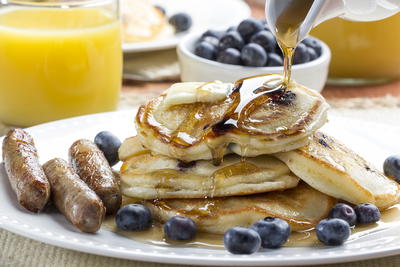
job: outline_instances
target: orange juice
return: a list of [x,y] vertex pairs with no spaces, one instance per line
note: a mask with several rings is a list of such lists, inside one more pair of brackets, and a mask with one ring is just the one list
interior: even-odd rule
[[121,85],[122,67],[122,58],[120,25],[117,19],[99,8],[73,8],[69,9],[41,8],[8,8],[0,13],[0,121],[12,125],[27,126],[62,118],[79,115],[114,110],[117,104]]
[[330,77],[337,78],[349,78],[382,81],[400,78],[400,36],[399,32],[400,26],[400,14],[383,20],[371,22],[358,22],[348,21],[337,18],[325,22],[315,28],[311,34],[321,39],[327,43],[332,51],[332,59],[330,69]]

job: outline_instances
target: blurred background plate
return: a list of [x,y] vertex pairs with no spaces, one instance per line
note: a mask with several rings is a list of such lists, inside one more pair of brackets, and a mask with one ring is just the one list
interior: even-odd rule
[[164,7],[167,11],[167,15],[172,15],[178,12],[186,12],[193,18],[193,26],[188,32],[177,34],[174,37],[163,40],[156,40],[143,42],[129,43],[123,43],[123,52],[138,52],[162,50],[170,48],[176,47],[182,37],[191,32],[200,32],[212,28],[221,29],[236,25],[245,18],[250,17],[251,12],[249,7],[243,0],[162,0],[152,1],[155,4]]

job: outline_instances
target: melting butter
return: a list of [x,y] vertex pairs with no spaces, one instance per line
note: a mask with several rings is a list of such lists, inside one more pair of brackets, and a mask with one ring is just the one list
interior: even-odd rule
[[167,92],[166,98],[164,100],[164,108],[166,109],[170,107],[175,105],[190,104],[198,102],[206,103],[209,102],[215,102],[223,100],[227,97],[226,96],[232,85],[228,83],[223,83],[220,81],[204,82],[194,82],[176,83],[171,86],[166,92]]

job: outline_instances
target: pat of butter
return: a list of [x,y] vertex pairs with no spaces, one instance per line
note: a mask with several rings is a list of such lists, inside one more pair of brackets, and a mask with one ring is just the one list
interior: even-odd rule
[[203,83],[201,82],[195,82],[177,83],[172,85],[167,91],[167,95],[164,101],[164,107],[167,108],[175,105],[196,103],[197,102],[214,102],[222,100],[226,98],[227,94],[230,89],[232,85],[228,83],[223,83],[219,81],[214,81],[212,82]]

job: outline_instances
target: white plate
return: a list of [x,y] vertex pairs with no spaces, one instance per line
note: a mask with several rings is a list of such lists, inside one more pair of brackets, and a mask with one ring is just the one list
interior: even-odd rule
[[[178,12],[186,12],[193,18],[193,25],[189,31],[190,32],[201,32],[210,29],[224,29],[237,24],[244,19],[249,17],[251,13],[249,6],[243,0],[158,0],[153,2],[166,8],[167,12],[167,15],[172,15]],[[123,52],[138,52],[160,50],[176,47],[182,37],[186,35],[185,32],[163,40],[155,40],[146,42],[128,43],[123,43]]]
[[[378,231],[355,240],[348,241],[345,245],[338,247],[297,247],[268,250],[264,249],[250,256],[232,255],[226,251],[189,247],[164,247],[141,243],[115,234],[106,230],[101,230],[96,234],[85,234],[79,232],[59,214],[31,214],[19,206],[6,178],[3,168],[0,167],[0,227],[26,237],[69,249],[101,255],[137,260],[180,264],[245,266],[264,265],[304,265],[351,261],[387,256],[400,253],[400,223],[386,230]],[[35,139],[42,163],[54,157],[67,158],[67,151],[72,142],[80,138],[93,138],[98,131],[105,130],[112,131],[122,139],[135,134],[133,122],[135,111],[122,111],[118,112],[92,115],[54,122],[27,129]],[[330,121],[325,130],[344,142],[379,167],[387,156],[400,151],[400,144],[397,140],[400,128],[331,116]]]

